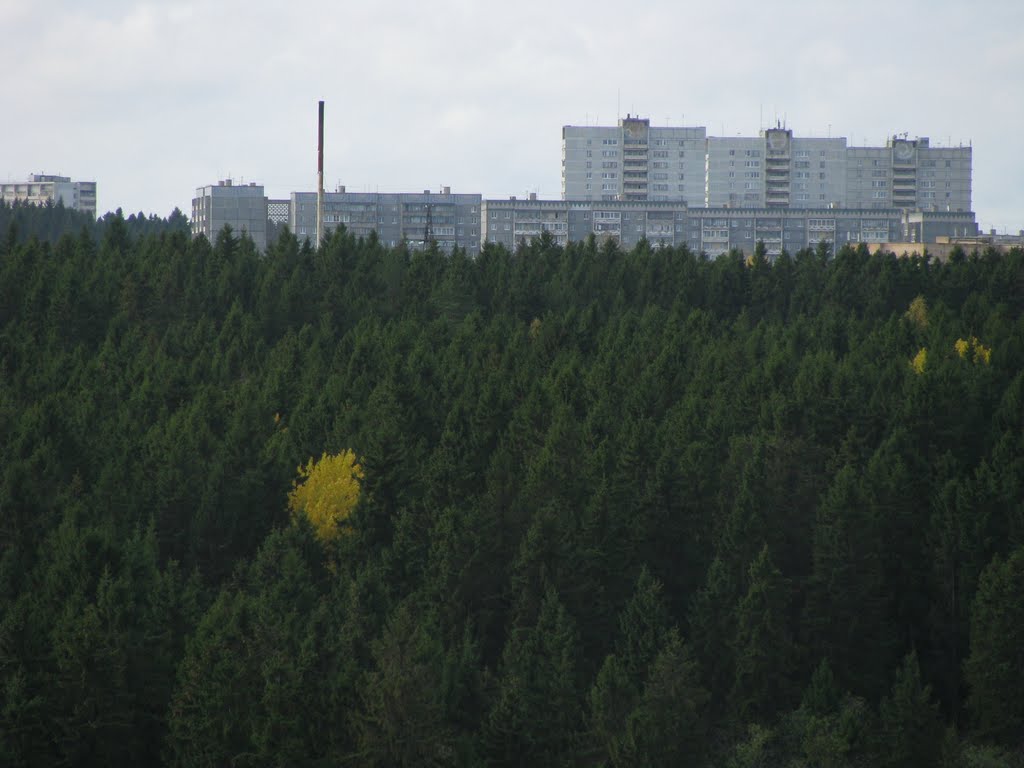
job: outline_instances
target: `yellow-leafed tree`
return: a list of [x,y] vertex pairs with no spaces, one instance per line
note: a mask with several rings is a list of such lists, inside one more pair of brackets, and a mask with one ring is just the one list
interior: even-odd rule
[[911,366],[915,373],[919,375],[924,373],[927,363],[928,352],[926,348],[921,348],[912,360],[911,362]]
[[929,324],[927,303],[923,296],[919,295],[913,300],[904,316],[913,326],[922,331],[926,330]]
[[358,501],[363,473],[354,453],[348,449],[336,455],[323,454],[319,461],[311,458],[305,466],[298,467],[298,476],[288,497],[288,505],[294,520],[302,514],[309,519],[319,539],[323,542],[328,542],[338,537],[340,533],[339,523],[347,519]]

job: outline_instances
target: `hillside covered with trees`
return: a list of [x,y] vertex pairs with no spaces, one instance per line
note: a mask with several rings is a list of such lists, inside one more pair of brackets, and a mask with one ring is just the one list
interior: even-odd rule
[[1021,766],[1024,732],[1024,252],[957,257],[947,263],[822,248],[776,259],[705,258],[683,249],[535,242],[512,253],[487,246],[478,258],[394,249],[335,231],[318,250],[284,232],[263,256],[244,238],[190,239],[182,226],[134,234],[117,215],[105,227],[52,238],[0,236],[0,763],[7,765],[718,766]]

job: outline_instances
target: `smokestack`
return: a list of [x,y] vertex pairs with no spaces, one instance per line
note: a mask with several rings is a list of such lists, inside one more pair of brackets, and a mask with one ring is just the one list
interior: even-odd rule
[[324,193],[323,178],[324,123],[324,101],[320,100],[318,106],[318,174],[317,197],[317,212],[316,229],[317,241],[316,245],[319,249],[323,238],[323,197]]

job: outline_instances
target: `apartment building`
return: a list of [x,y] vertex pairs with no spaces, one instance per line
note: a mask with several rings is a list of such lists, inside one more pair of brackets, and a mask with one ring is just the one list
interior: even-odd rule
[[912,139],[895,136],[882,147],[851,147],[847,149],[847,191],[845,204],[851,207],[916,209],[939,211],[970,211],[972,203],[972,147],[932,147],[927,137]]
[[651,127],[649,119],[629,116],[613,127],[563,126],[562,181],[562,198],[576,200],[631,200],[684,201],[692,205],[702,204],[705,192],[705,152],[706,130],[701,127]]
[[557,244],[563,246],[572,241],[583,241],[591,234],[601,239],[613,238],[628,249],[644,238],[654,244],[674,245],[679,243],[686,217],[687,206],[679,202],[610,200],[596,201],[537,200],[532,194],[528,199],[485,200],[481,207],[481,242],[500,243],[513,250],[519,242],[537,237],[547,232]]
[[14,182],[0,183],[0,198],[9,205],[18,202],[40,205],[61,203],[66,207],[81,211],[95,217],[97,212],[96,193],[96,181],[72,181],[70,177],[42,174],[31,174],[26,182]]
[[251,238],[258,249],[262,251],[266,249],[268,203],[263,186],[252,183],[237,186],[230,178],[214,184],[198,188],[192,202],[192,233],[195,238],[201,234],[213,241],[225,226],[229,226],[237,234],[244,232]]
[[691,207],[897,209],[963,212],[971,210],[972,147],[932,147],[927,137],[894,136],[879,147],[849,147],[846,138],[799,137],[780,125],[764,130],[756,137],[708,137],[704,127],[652,127],[648,119],[628,116],[616,126],[563,126],[562,197],[571,200],[652,200],[681,201]]
[[[415,248],[424,247],[428,234],[443,251],[450,252],[457,246],[471,255],[478,254],[480,245],[480,220],[481,194],[453,194],[448,186],[436,193],[426,190],[421,193],[372,193],[348,192],[343,185],[334,192],[324,194],[323,206],[324,230],[332,230],[342,225],[356,236],[365,237],[374,231],[385,245],[394,246],[403,241]],[[293,192],[290,199],[290,222],[292,230],[299,238],[316,238],[317,193]]]
[[653,245],[686,246],[691,250],[714,256],[734,250],[749,254],[763,241],[770,256],[816,246],[823,241],[836,247],[858,243],[914,242],[929,243],[943,237],[973,237],[978,231],[973,212],[905,211],[897,209],[795,208],[689,207],[680,201],[572,200],[538,200],[532,196],[528,199],[484,200],[481,207],[481,242],[499,243],[510,249],[547,231],[558,245],[585,240],[592,234],[600,240],[612,238],[628,249],[644,238]]
[[[765,131],[757,138],[709,138],[708,143],[708,193],[705,203],[709,206],[787,208],[821,208],[842,206],[846,195],[846,139],[794,137],[791,130],[777,127]],[[712,173],[716,169],[720,169],[717,177]],[[724,172],[728,162],[728,177]]]

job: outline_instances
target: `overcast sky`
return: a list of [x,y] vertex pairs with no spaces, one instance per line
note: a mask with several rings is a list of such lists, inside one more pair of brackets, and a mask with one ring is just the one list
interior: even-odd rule
[[710,135],[754,135],[777,117],[801,136],[846,136],[851,145],[880,145],[894,132],[930,137],[933,145],[973,143],[973,201],[982,228],[1024,230],[1024,0],[793,1],[563,0],[474,1],[226,0],[203,2],[108,0],[0,0],[0,178],[19,180],[34,172],[60,173],[98,183],[99,209],[168,214],[176,205],[188,214],[195,188],[226,177],[263,184],[271,198],[316,189],[316,101],[326,100],[325,185],[345,184],[349,190],[412,191],[442,187],[500,197],[532,191],[545,198],[560,197],[560,130],[564,124],[611,124],[628,112],[651,118],[652,125],[703,125]]

